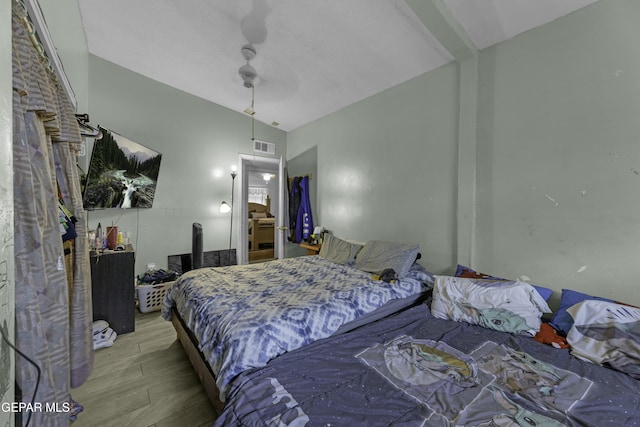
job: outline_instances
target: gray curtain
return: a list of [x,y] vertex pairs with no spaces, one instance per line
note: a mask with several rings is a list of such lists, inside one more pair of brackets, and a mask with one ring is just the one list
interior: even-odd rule
[[[82,205],[76,159],[82,139],[72,106],[57,79],[30,36],[32,32],[22,4],[13,0],[13,131],[15,279],[16,346],[40,367],[41,375],[38,381],[36,368],[22,357],[16,356],[16,381],[22,392],[24,401],[59,404],[70,401],[70,388],[81,385],[87,378],[93,366],[91,288],[85,214]],[[63,246],[58,205],[59,196],[77,219],[76,230],[78,235],[66,255]],[[64,426],[70,423],[68,414],[51,412],[32,412],[30,424],[40,426]],[[23,424],[28,420],[25,413]]]

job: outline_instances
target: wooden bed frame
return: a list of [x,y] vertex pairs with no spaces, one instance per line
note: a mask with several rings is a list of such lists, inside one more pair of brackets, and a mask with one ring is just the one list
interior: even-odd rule
[[[249,244],[248,259],[250,263],[267,260],[275,258],[275,219],[270,211],[270,199],[268,195],[264,205],[252,202],[248,203],[249,207],[248,230],[248,242]],[[254,218],[254,213],[262,213],[259,218]]]
[[262,249],[261,245],[266,244],[273,245],[274,239],[275,222],[274,218],[266,218],[262,219],[249,219],[249,228],[250,232],[249,237],[250,247],[252,251]]
[[[216,415],[220,415],[225,405],[220,399],[220,392],[217,386],[215,376],[203,353],[199,349],[198,340],[192,332],[188,328],[174,306],[171,310],[171,321],[177,333],[177,337],[184,349],[193,367],[199,378],[212,405]],[[426,294],[417,298],[411,306],[424,302],[427,296]]]
[[250,213],[263,213],[267,216],[263,218],[249,218],[248,223],[250,251],[256,251],[261,249],[262,244],[274,245],[275,218],[270,214],[270,198],[267,196],[265,205],[250,202],[248,207]]
[[194,336],[188,329],[183,321],[177,312],[174,307],[171,312],[171,321],[177,333],[177,337],[185,350],[190,361],[199,378],[203,385],[209,399],[217,415],[220,415],[224,407],[224,403],[219,398],[219,390],[216,385],[215,378],[212,370],[201,351],[198,348],[197,340]]

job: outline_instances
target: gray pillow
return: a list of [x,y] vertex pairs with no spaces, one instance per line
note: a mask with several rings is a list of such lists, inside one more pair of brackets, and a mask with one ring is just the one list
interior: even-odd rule
[[382,241],[372,240],[367,242],[361,250],[357,254],[354,266],[361,270],[377,274],[388,268],[393,269],[399,277],[406,275],[413,264],[416,260],[419,249],[419,245],[397,243]]
[[362,245],[351,243],[327,233],[323,241],[319,255],[329,261],[339,264],[352,264],[354,261],[358,252],[362,247]]

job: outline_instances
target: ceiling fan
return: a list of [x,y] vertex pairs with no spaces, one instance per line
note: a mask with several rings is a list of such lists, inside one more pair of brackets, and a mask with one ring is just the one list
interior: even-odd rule
[[257,77],[257,72],[255,68],[249,62],[256,57],[256,50],[254,46],[250,43],[241,46],[241,53],[244,58],[246,63],[239,68],[238,72],[242,78],[244,87],[253,89],[254,82]]
[[[269,154],[275,154],[275,143],[255,139],[255,81],[258,75],[256,69],[249,62],[256,57],[256,48],[250,43],[241,46],[241,53],[247,64],[242,65],[238,71],[243,81],[243,86],[252,90],[251,101],[251,105],[243,110],[245,113],[251,116],[251,139],[253,146],[253,150]],[[279,126],[278,122],[272,122],[272,126]]]
[[[238,69],[243,86],[252,89],[252,101],[251,106],[244,109],[244,113],[252,116],[256,114],[254,98],[256,86],[260,97],[260,101],[268,105],[279,104],[282,100],[296,95],[299,90],[299,78],[291,68],[265,57],[260,58],[265,62],[258,62],[261,68],[259,74],[254,65],[257,51],[265,47],[269,37],[269,16],[279,7],[284,7],[278,3],[274,4],[269,0],[244,0],[252,6],[240,19],[240,30],[246,42],[239,50],[246,63]],[[274,127],[280,126],[280,122],[272,117],[267,123]],[[265,114],[259,114],[257,119],[264,121]]]

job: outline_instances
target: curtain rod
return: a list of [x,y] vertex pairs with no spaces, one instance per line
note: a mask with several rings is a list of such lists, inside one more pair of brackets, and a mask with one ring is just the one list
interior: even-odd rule
[[[45,56],[53,70],[57,76],[67,95],[74,109],[77,111],[77,101],[75,95],[57,52],[44,18],[38,0],[23,0],[27,10],[30,19],[38,36],[41,46],[44,50]],[[34,42],[38,42],[31,37]]]

